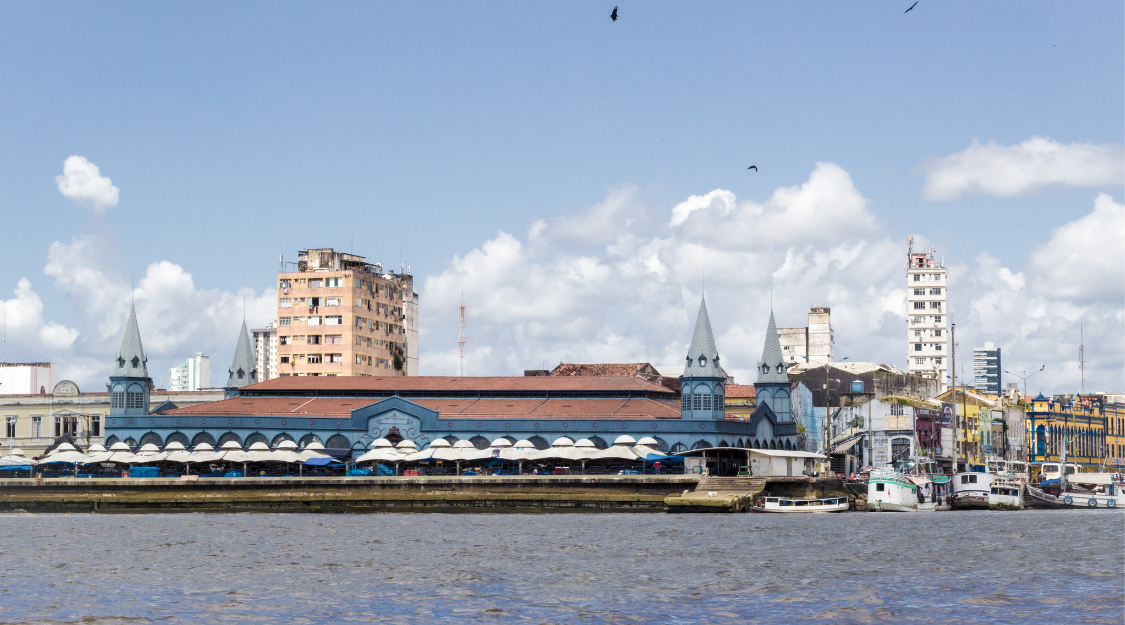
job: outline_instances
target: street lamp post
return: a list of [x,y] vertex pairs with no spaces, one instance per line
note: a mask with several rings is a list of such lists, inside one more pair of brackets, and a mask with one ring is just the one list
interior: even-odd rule
[[[822,448],[827,458],[828,451],[830,428],[830,414],[829,416],[830,400],[829,371],[833,363],[839,363],[848,360],[849,356],[837,361],[832,361],[829,357],[823,367],[825,374],[825,381],[823,387],[826,393],[825,402],[825,421],[822,435],[823,435]],[[802,356],[809,363],[809,356]]]
[[[1030,413],[1027,397],[1027,380],[1037,374],[1045,370],[1045,363],[1040,369],[1029,374],[1025,370],[1021,370],[1021,374],[1016,374],[1011,371],[1005,370],[1004,373],[1015,376],[1021,379],[1023,383],[1023,398],[1025,406],[1025,425],[1026,423],[1026,415]],[[1035,425],[1033,420],[1028,429],[1026,437],[1026,443],[1028,447],[1028,452],[1024,457],[1029,461],[1034,454],[1030,453],[1036,449],[1032,446],[1036,443],[1035,436]],[[1044,460],[1046,460],[1046,449],[1044,449]]]

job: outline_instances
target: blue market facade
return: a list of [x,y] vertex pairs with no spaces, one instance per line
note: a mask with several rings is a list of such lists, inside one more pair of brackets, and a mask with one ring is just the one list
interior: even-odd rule
[[[149,413],[123,398],[120,409],[115,402],[106,421],[107,445],[121,440],[136,446],[151,443],[161,447],[175,440],[188,447],[203,442],[216,446],[234,440],[244,447],[259,441],[275,447],[283,440],[292,440],[302,447],[316,440],[336,456],[361,455],[376,438],[410,439],[421,449],[438,438],[471,441],[480,448],[499,438],[526,439],[543,449],[562,435],[577,440],[587,437],[600,447],[611,445],[618,436],[653,437],[668,452],[719,446],[777,449],[797,449],[797,427],[790,417],[788,380],[772,313],[758,376],[758,405],[749,418],[734,418],[724,413],[726,375],[721,368],[705,305],[702,301],[678,388],[632,377],[563,377],[451,378],[434,376],[379,378],[286,377],[258,383],[252,350],[243,330],[226,388],[228,399],[186,408],[164,405]],[[132,311],[117,363],[145,362],[135,315]],[[111,388],[152,388],[146,370],[125,368],[111,377]]]

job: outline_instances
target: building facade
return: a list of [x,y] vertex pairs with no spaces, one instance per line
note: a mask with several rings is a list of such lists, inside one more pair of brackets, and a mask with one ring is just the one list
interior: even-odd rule
[[[21,448],[28,457],[37,457],[60,436],[69,436],[82,448],[92,444],[105,442],[105,420],[110,412],[110,392],[83,392],[74,381],[61,380],[47,394],[12,395],[0,396],[0,418],[3,422],[3,428],[0,432],[0,455],[8,455],[11,449]],[[149,412],[168,406],[184,407],[223,399],[223,392],[219,390],[174,392],[156,389],[150,396]]]
[[936,259],[932,247],[929,252],[914,253],[911,238],[908,247],[906,276],[907,282],[908,372],[932,377],[945,384],[949,369],[949,359],[946,268],[943,261]]
[[13,395],[48,394],[54,386],[54,364],[49,362],[40,363],[0,363],[0,395]]
[[[233,440],[245,445],[260,441],[274,446],[287,439],[304,446],[317,440],[336,456],[359,455],[375,438],[410,439],[422,448],[436,439],[467,440],[482,448],[499,438],[528,440],[543,448],[559,437],[588,438],[599,446],[609,445],[618,435],[653,436],[661,447],[673,451],[720,446],[794,450],[798,442],[796,425],[790,418],[788,386],[777,333],[771,319],[762,361],[770,370],[760,374],[756,384],[757,406],[749,415],[727,415],[724,409],[726,376],[722,372],[705,305],[701,305],[679,389],[632,375],[538,375],[498,377],[410,376],[282,376],[274,380],[227,387],[228,399],[203,405],[162,409],[141,416],[120,408],[112,409],[106,423],[108,442],[123,440],[162,445],[175,440],[189,447],[204,441],[215,446]],[[231,370],[236,373],[245,364],[248,349],[238,349]],[[130,352],[134,339],[123,339],[122,353]]]
[[199,391],[210,387],[209,357],[200,353],[196,356],[188,358],[185,362],[172,367],[169,371],[169,377],[168,390],[173,392],[192,391]]
[[1067,462],[1092,467],[1099,467],[1103,464],[1120,466],[1123,437],[1119,433],[1125,413],[1125,405],[1080,402],[1067,396],[1048,398],[1041,394],[1030,401],[1030,408],[1027,414],[1028,448],[1028,460],[1033,464],[1060,461],[1065,443]]
[[418,298],[413,289],[413,277],[405,273],[383,272],[381,264],[370,264],[361,256],[342,253],[326,248],[299,251],[296,272],[281,272],[278,276],[278,377],[303,376],[389,376],[417,374],[417,342]]
[[807,326],[796,328],[778,328],[783,355],[787,363],[794,364],[809,363],[822,365],[834,360],[834,334],[831,326],[830,307],[814,307],[809,309]]
[[256,359],[256,366],[261,382],[278,377],[278,337],[275,322],[271,322],[264,328],[255,329],[251,331],[252,342]]
[[972,386],[980,392],[998,396],[1002,394],[1002,372],[1001,349],[991,342],[986,342],[983,347],[974,348],[973,357],[973,370],[974,374]]

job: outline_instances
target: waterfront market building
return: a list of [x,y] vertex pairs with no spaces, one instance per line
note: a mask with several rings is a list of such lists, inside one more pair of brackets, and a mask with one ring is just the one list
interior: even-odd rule
[[796,450],[798,429],[790,411],[790,386],[772,313],[754,390],[759,400],[750,415],[734,415],[725,413],[726,375],[722,369],[705,302],[701,302],[683,374],[672,385],[633,376],[510,376],[476,377],[432,376],[358,377],[292,376],[254,383],[253,355],[241,336],[223,400],[185,407],[167,404],[150,412],[146,398],[150,388],[135,312],[131,312],[111,383],[115,399],[106,423],[107,445],[121,440],[134,445],[179,443],[189,448],[201,443],[217,446],[234,441],[246,448],[257,441],[275,448],[284,441],[293,441],[302,448],[317,441],[336,457],[360,456],[375,439],[385,438],[394,443],[410,439],[421,449],[438,439],[471,441],[478,448],[488,447],[495,439],[528,440],[543,450],[557,437],[586,438],[604,448],[622,434],[656,439],[659,449],[669,452],[715,447]]

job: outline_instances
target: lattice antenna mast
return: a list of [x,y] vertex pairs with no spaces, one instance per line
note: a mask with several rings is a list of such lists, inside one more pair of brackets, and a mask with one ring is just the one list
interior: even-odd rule
[[1085,394],[1084,363],[1084,318],[1080,318],[1080,337],[1079,360],[1081,379],[1081,392]]
[[458,369],[458,376],[462,378],[465,374],[466,350],[466,340],[465,329],[466,323],[465,316],[466,306],[463,299],[463,291],[462,296],[459,306],[459,333],[458,348],[459,352]]

